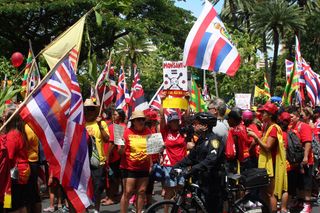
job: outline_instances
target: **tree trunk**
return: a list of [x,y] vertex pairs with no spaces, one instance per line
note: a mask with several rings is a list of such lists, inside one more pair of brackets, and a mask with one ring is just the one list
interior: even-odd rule
[[279,33],[277,29],[275,28],[273,29],[274,37],[274,47],[273,62],[271,70],[271,75],[270,92],[272,96],[274,93],[276,83],[277,65],[278,54],[279,44]]
[[229,0],[230,10],[230,11],[232,15],[233,24],[236,29],[238,29],[238,24],[236,14],[236,6],[234,0]]
[[266,38],[266,33],[264,33],[263,36],[263,49],[264,59],[265,67],[265,71],[267,78],[267,79],[271,79],[269,77],[268,57],[267,43]]

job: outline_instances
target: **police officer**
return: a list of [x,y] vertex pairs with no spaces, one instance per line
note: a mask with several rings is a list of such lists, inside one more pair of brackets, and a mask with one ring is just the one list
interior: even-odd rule
[[185,167],[192,166],[190,170],[185,174],[185,178],[191,177],[191,176],[197,179],[200,186],[204,193],[205,199],[205,206],[208,212],[218,213],[222,212],[223,206],[222,196],[223,188],[223,176],[221,172],[222,170],[224,159],[224,146],[222,145],[221,138],[212,132],[212,127],[216,126],[217,119],[211,113],[205,112],[200,112],[202,113],[197,113],[194,117],[193,125],[195,133],[200,136],[195,146],[185,158],[174,167],[177,168],[181,168]]

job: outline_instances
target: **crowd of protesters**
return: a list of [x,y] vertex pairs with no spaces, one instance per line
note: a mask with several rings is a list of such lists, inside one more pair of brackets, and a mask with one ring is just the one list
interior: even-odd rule
[[[94,103],[90,98],[84,102],[84,111],[86,122],[86,127],[89,137],[88,141],[92,182],[93,186],[94,202],[88,210],[92,212],[100,212],[100,205],[112,205],[120,202],[120,212],[128,212],[129,205],[133,206],[136,212],[140,213],[153,203],[154,185],[156,181],[161,183],[163,199],[172,199],[184,182],[183,178],[173,178],[169,176],[172,168],[184,159],[197,144],[199,136],[193,129],[192,113],[188,111],[178,113],[174,112],[165,114],[162,107],[159,112],[154,110],[136,111],[128,118],[122,109],[107,109],[104,118],[98,116],[100,107]],[[261,192],[262,196],[269,204],[271,211],[285,213],[292,209],[299,209],[301,213],[310,213],[312,209],[312,197],[318,197],[319,165],[319,156],[314,152],[312,143],[319,143],[320,125],[320,107],[314,109],[307,107],[301,109],[293,106],[287,108],[279,107],[275,104],[268,102],[254,110],[249,109],[245,110],[235,107],[228,109],[225,103],[222,99],[217,98],[208,102],[208,113],[217,119],[216,125],[209,131],[221,140],[221,144],[225,146],[232,141],[236,148],[234,157],[226,159],[229,172],[240,173],[251,168],[265,168],[270,178],[270,184]],[[39,140],[30,127],[21,120],[20,116],[16,116],[6,126],[1,135],[1,154],[7,151],[10,173],[0,175],[0,212],[53,212],[59,208],[64,212],[73,211],[64,194],[58,180],[54,178],[50,166],[45,161]],[[297,164],[290,164],[286,158],[286,152],[288,145],[289,132],[293,132],[299,139],[304,149],[304,154],[302,162]],[[147,155],[146,150],[146,144],[147,136],[153,133],[161,133],[164,141],[164,147],[160,154]],[[41,200],[39,182],[39,173],[41,164],[46,166],[46,183],[50,200],[49,206],[41,206]],[[115,145],[114,140],[114,124],[125,127],[123,138],[124,145]],[[3,202],[8,184],[11,184],[12,208],[8,209],[3,209]],[[14,113],[15,107],[8,106],[1,121],[5,121]]]

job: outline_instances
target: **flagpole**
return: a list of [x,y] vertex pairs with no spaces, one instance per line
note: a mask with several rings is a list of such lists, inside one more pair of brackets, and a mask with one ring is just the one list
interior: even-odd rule
[[207,70],[203,69],[203,91],[205,89],[206,85],[206,71]]
[[158,89],[153,97],[150,101],[148,105],[150,107],[151,104],[157,96],[161,90],[161,88],[162,88],[164,83],[162,81],[162,83]]
[[[103,103],[105,95],[106,87],[105,85],[103,92],[102,101],[100,101],[100,107],[98,116],[100,117],[101,115],[104,103]],[[108,62],[107,62],[108,64],[107,73],[109,79],[109,73],[111,65],[111,60],[113,52],[113,50],[111,50]]]
[[60,67],[60,62],[64,60],[68,55],[70,52],[74,47],[74,45],[60,60],[46,75],[35,88],[35,89],[31,91],[31,92],[19,106],[15,111],[5,122],[1,127],[0,130],[0,132],[2,132],[4,128],[13,118],[15,116],[19,113],[21,109],[35,92],[40,88],[51,75],[57,68],[59,65]]
[[213,72],[213,74],[215,85],[216,97],[219,98],[218,89],[217,80],[216,76],[216,72]]

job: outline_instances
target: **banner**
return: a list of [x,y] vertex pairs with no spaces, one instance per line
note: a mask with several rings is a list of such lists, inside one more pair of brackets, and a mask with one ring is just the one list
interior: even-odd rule
[[147,138],[147,154],[156,154],[161,152],[164,147],[164,142],[161,133],[156,133],[149,135]]
[[237,93],[239,94],[235,94],[235,100],[236,106],[242,109],[250,109],[250,105],[251,95],[250,93]]

